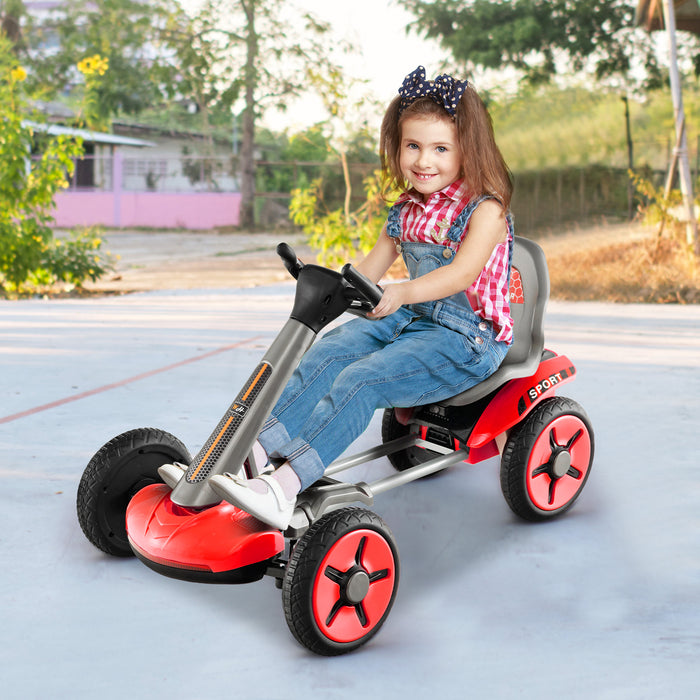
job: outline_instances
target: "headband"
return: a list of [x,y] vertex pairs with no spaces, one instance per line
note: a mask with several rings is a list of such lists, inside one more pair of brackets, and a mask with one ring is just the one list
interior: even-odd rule
[[406,77],[398,91],[401,98],[399,109],[399,116],[410,105],[421,97],[428,97],[441,106],[454,118],[457,106],[468,85],[468,81],[458,81],[448,74],[439,75],[433,81],[425,79],[425,70],[424,66],[419,66]]

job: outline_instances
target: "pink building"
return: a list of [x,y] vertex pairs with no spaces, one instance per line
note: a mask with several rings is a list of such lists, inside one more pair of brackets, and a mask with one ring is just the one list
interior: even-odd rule
[[155,228],[204,230],[233,227],[239,225],[241,200],[234,160],[229,156],[206,157],[197,155],[183,155],[183,135],[169,134],[155,142],[121,135],[86,131],[51,125],[42,127],[50,133],[67,133],[83,138],[85,157],[78,161],[70,188],[56,195],[54,216],[56,228],[98,225],[108,228]]

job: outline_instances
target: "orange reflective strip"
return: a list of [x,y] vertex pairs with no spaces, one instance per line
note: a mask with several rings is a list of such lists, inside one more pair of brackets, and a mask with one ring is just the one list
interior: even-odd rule
[[193,481],[220,440],[233,420],[233,416],[230,416],[205,455],[200,462],[199,466],[197,468],[188,480]]
[[[230,416],[221,430],[215,439],[207,452],[201,460],[199,465],[197,468],[189,478],[189,481],[193,481],[223,436],[233,420],[233,416]],[[266,370],[270,366],[267,364],[263,364],[261,368],[241,400],[245,401],[248,397]],[[234,404],[231,409],[234,410],[239,404]]]
[[260,370],[250,386],[242,398],[242,401],[245,401],[248,397],[265,371],[270,365],[263,364]]

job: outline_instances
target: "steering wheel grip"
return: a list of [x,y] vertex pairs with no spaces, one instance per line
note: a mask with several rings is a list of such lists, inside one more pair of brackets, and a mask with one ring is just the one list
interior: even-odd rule
[[[358,299],[350,310],[352,312],[362,311],[367,312],[376,306],[382,298],[383,290],[348,263],[342,269],[341,275],[365,301]],[[294,279],[298,279],[300,271],[305,266],[297,257],[293,249],[286,242],[280,242],[275,250]]]
[[348,262],[342,269],[342,276],[371,304],[372,308],[378,304],[382,297],[383,291],[380,287],[372,282],[364,275],[358,271]]
[[276,252],[283,261],[286,268],[294,279],[298,279],[299,271],[304,267],[303,262],[299,261],[294,251],[291,246],[284,242],[282,242],[277,245]]

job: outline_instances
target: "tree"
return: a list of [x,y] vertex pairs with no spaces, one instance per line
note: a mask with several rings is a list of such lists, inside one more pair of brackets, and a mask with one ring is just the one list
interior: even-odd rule
[[28,88],[49,100],[70,91],[80,79],[75,67],[78,60],[98,54],[109,60],[110,69],[100,82],[98,99],[100,112],[104,115],[133,114],[150,104],[161,101],[154,69],[159,63],[157,32],[165,20],[162,4],[143,3],[138,0],[73,0],[59,5],[49,13],[39,16],[29,14],[23,36],[22,57],[28,67]]
[[301,11],[287,0],[208,0],[199,15],[209,27],[209,33],[217,32],[225,41],[221,65],[237,67],[238,75],[229,86],[232,94],[239,93],[243,102],[240,159],[242,205],[241,210],[241,226],[246,227],[254,226],[255,170],[255,133],[257,121],[264,110],[274,107],[284,110],[290,100],[313,87],[312,71],[323,73],[339,71],[331,59],[334,48],[323,42],[330,26],[318,20],[310,13]]
[[22,39],[21,22],[25,14],[25,9],[22,0],[0,0],[0,33],[4,35],[9,41],[15,51],[17,51],[21,45]]
[[[185,100],[196,104],[202,132],[209,133],[210,113],[231,116],[231,109],[242,109],[241,147],[239,157],[242,200],[241,225],[254,225],[255,169],[255,133],[257,120],[267,108],[285,109],[289,100],[312,88],[311,70],[321,74],[338,70],[331,58],[334,51],[347,48],[343,45],[330,46],[324,40],[330,27],[296,8],[287,0],[206,0],[193,17],[185,13],[177,0],[155,0],[147,4],[139,0],[75,0],[61,5],[39,24],[27,28],[22,50],[30,66],[28,80],[35,92],[41,86],[46,97],[60,95],[79,81],[73,62],[98,53],[109,60],[109,73],[100,82],[96,99],[100,115],[140,114],[148,108]],[[48,46],[58,46],[58,50],[47,50]]]
[[643,82],[646,87],[657,86],[662,77],[652,40],[646,32],[635,28],[634,18],[636,2],[626,0],[400,0],[416,17],[415,29],[426,36],[437,40],[468,68],[492,68],[515,67],[531,83],[546,81],[557,72],[557,65],[563,66],[565,71],[579,71],[587,67],[593,68],[596,77],[622,76],[632,79],[632,69],[643,68]]
[[290,219],[302,228],[309,238],[310,245],[317,250],[319,260],[326,264],[339,263],[353,258],[359,253],[367,254],[376,242],[386,217],[387,197],[391,199],[391,193],[386,192],[381,171],[377,169],[363,179],[364,200],[361,205],[353,209],[352,205],[353,185],[348,158],[350,154],[367,162],[379,165],[377,156],[370,151],[368,144],[377,142],[369,136],[366,125],[358,131],[354,124],[360,103],[367,103],[370,99],[364,95],[357,103],[348,97],[352,83],[348,85],[340,73],[335,72],[325,75],[312,72],[313,81],[321,87],[322,101],[329,117],[324,124],[328,131],[328,148],[339,158],[342,169],[344,195],[341,207],[332,209],[324,191],[326,184],[322,178],[317,178],[309,187],[293,189],[290,205]]

